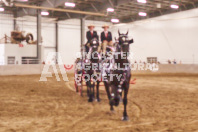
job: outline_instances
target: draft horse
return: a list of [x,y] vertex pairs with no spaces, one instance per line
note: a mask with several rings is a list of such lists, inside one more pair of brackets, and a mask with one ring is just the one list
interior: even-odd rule
[[86,82],[87,88],[88,102],[93,102],[93,101],[95,97],[95,83],[97,83],[96,98],[98,102],[100,102],[99,93],[99,82],[98,78],[101,72],[101,69],[100,64],[99,66],[101,60],[99,52],[98,53],[99,41],[95,38],[90,41],[90,47],[89,52],[87,58],[88,62],[84,63],[86,64],[84,68],[86,72],[85,80]]
[[[118,32],[119,36],[118,41],[115,45],[116,45],[116,51],[114,54],[114,67],[111,71],[111,74],[117,76],[113,76],[113,80],[110,80],[111,93],[110,106],[110,110],[113,111],[114,111],[114,107],[112,106],[118,106],[122,99],[124,107],[124,110],[122,120],[125,121],[129,120],[129,118],[127,114],[127,97],[129,89],[130,81],[131,77],[131,73],[130,62],[128,58],[129,54],[130,44],[134,43],[133,42],[133,39],[129,40],[128,36],[128,32],[125,34],[121,34],[119,30]],[[124,94],[123,96],[123,100],[122,98],[122,94]]]

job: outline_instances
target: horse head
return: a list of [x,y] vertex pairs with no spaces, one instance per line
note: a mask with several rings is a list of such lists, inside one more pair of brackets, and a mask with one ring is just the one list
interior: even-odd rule
[[129,52],[130,44],[134,43],[133,42],[133,39],[129,40],[128,35],[129,31],[128,33],[128,30],[126,34],[122,33],[121,34],[119,30],[118,29],[119,38],[118,39],[119,45],[118,45],[121,52]]
[[97,38],[95,38],[90,41],[90,46],[92,50],[92,52],[97,51],[99,46],[99,42]]
[[91,62],[95,63],[98,62],[99,58],[98,48],[99,46],[99,42],[97,38],[95,38],[91,40],[90,43],[90,47],[91,59],[90,57],[91,61]]

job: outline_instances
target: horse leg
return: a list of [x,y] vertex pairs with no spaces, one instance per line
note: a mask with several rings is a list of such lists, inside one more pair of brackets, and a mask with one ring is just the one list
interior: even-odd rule
[[80,95],[83,96],[83,76],[81,76],[81,82],[80,80],[81,85],[80,90]]
[[108,83],[105,81],[104,80],[105,90],[106,90],[109,101],[110,101],[111,97],[109,87]]
[[87,95],[89,98],[89,82],[87,80],[86,84],[87,88]]
[[91,81],[88,81],[88,83],[89,95],[88,93],[89,97],[88,102],[93,102],[93,98],[91,89],[92,89]]
[[93,82],[92,87],[93,92],[92,93],[92,98],[95,99],[95,82]]
[[83,86],[82,79],[80,83],[81,83],[80,91],[80,95],[83,96]]
[[[115,96],[116,96],[114,91],[112,91],[111,92],[111,97],[109,102],[110,106],[110,110],[113,111],[114,111],[114,107],[113,107],[115,104]],[[112,90],[114,90],[116,88],[113,84],[111,87],[112,87]]]
[[123,90],[120,94],[120,104],[123,100],[122,99]]
[[123,114],[122,121],[128,121],[129,119],[129,118],[127,114],[127,98],[129,87],[129,83],[128,86],[124,85],[127,87],[124,87],[124,99],[123,97],[124,110]]
[[99,93],[99,87],[100,81],[97,81],[97,96],[96,94],[97,98],[97,101],[100,102]]

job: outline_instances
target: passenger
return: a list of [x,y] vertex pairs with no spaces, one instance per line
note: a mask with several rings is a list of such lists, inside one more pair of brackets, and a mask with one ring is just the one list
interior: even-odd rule
[[96,31],[94,31],[95,26],[93,25],[89,25],[88,27],[89,31],[87,31],[86,38],[87,38],[87,42],[85,46],[85,49],[88,54],[89,51],[90,42],[93,38],[97,38],[98,40],[98,36]]
[[105,30],[101,33],[101,40],[102,44],[103,54],[106,54],[106,47],[109,46],[113,46],[112,37],[112,35],[110,31],[108,31],[109,27],[108,25],[105,25],[101,27]]

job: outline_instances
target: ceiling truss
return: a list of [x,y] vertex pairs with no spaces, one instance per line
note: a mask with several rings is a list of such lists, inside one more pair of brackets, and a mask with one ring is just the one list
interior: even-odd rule
[[[146,4],[142,3],[138,3],[137,0],[28,0],[28,2],[22,3],[18,0],[14,0],[14,3],[31,5],[34,6],[39,6],[53,8],[63,9],[68,10],[72,10],[86,12],[98,13],[102,14],[106,14],[108,16],[97,16],[78,14],[66,12],[50,11],[49,10],[50,14],[48,17],[53,18],[57,18],[57,20],[61,20],[86,17],[86,19],[92,20],[107,21],[109,22],[111,18],[116,18],[120,19],[120,22],[128,22],[145,19],[162,15],[177,12],[186,10],[198,7],[198,0],[147,0]],[[18,7],[11,7],[5,6],[5,4],[1,1],[0,0],[0,5],[4,7],[6,11],[4,12],[7,13],[13,13],[15,17],[21,17],[26,15],[35,16],[36,16],[37,11],[35,9]],[[77,3],[75,8],[66,8],[64,4],[64,3],[69,1]],[[116,10],[112,13],[108,13],[107,14],[106,9],[110,7],[115,9]],[[179,5],[179,9],[171,9],[169,5],[174,4]],[[147,16],[146,17],[142,17],[137,14],[140,12],[146,12]],[[157,8],[157,4],[161,4],[161,8]],[[6,1],[10,1],[12,0],[8,0]]]

